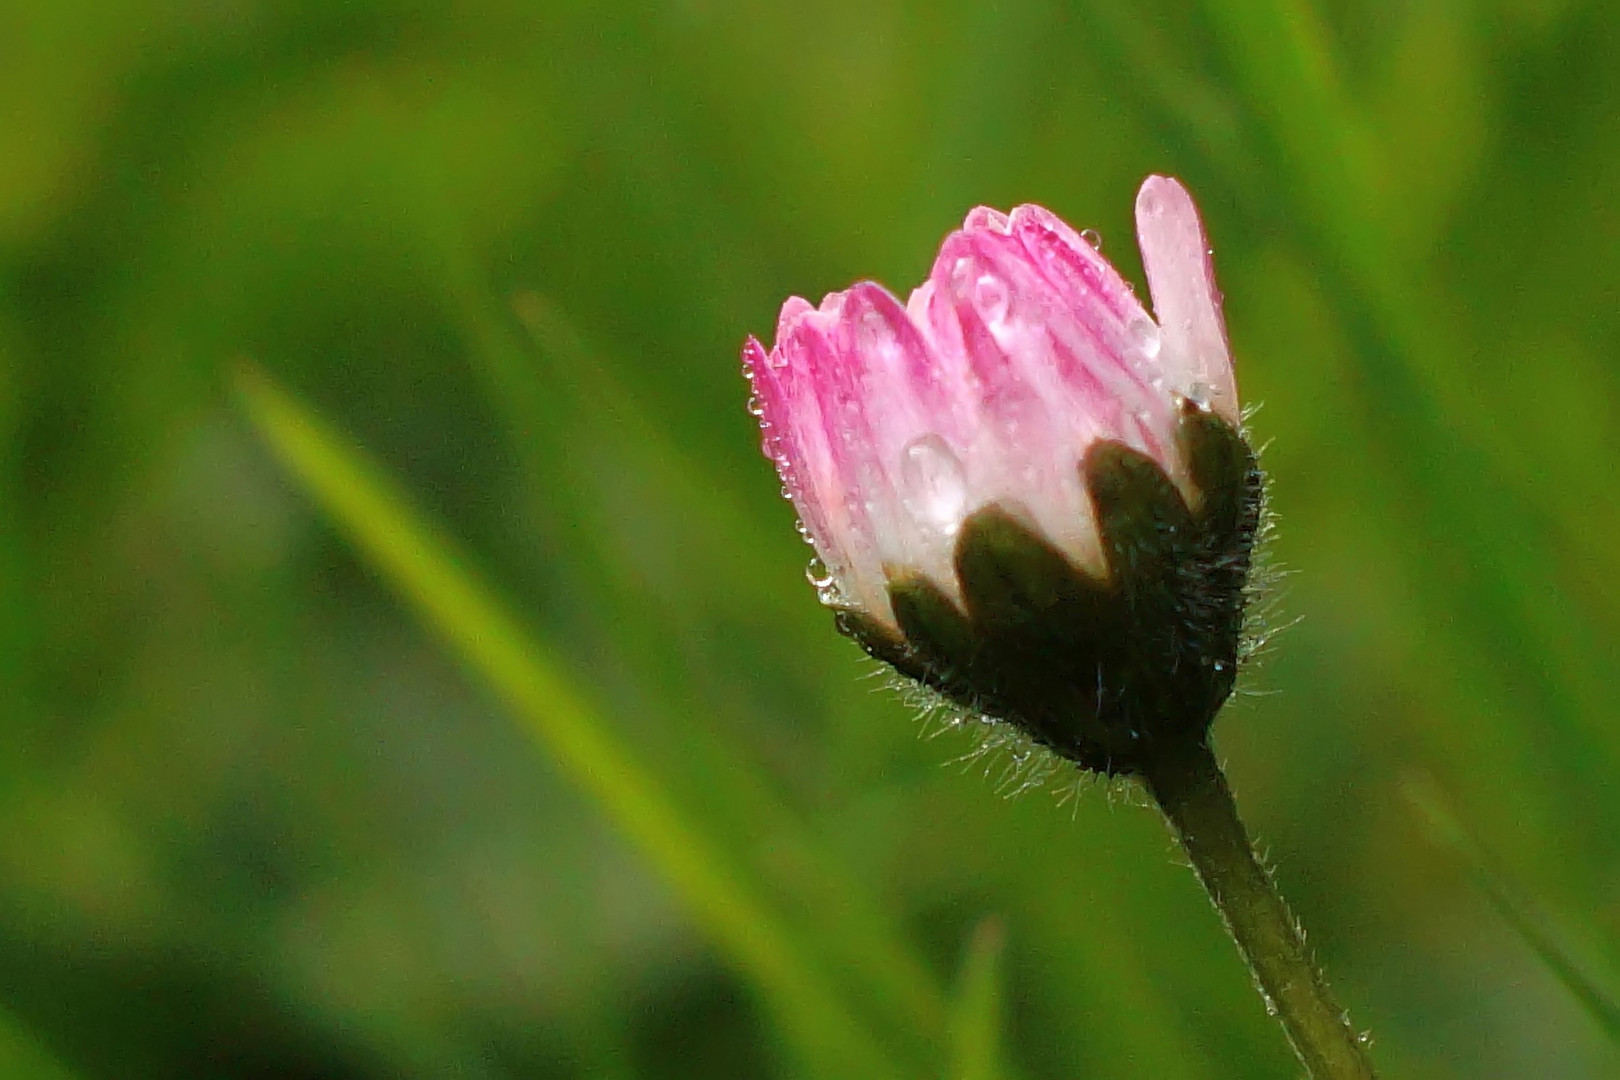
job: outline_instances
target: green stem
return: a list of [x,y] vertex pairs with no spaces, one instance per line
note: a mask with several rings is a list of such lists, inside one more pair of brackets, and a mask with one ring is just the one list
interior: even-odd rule
[[1334,1002],[1324,976],[1311,957],[1301,931],[1267,873],[1256,858],[1224,776],[1206,742],[1162,755],[1146,767],[1143,778],[1189,858],[1244,958],[1272,1014],[1280,1020],[1299,1059],[1314,1080],[1372,1080],[1374,1073],[1362,1039],[1353,1030],[1344,1011]]

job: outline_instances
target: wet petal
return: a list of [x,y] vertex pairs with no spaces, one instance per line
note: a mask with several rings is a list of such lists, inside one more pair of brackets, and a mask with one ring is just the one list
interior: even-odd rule
[[1143,183],[1136,201],[1137,232],[1144,265],[1162,335],[1161,362],[1173,386],[1180,392],[1206,401],[1232,424],[1240,420],[1235,381],[1218,291],[1214,281],[1211,251],[1194,203],[1185,188],[1175,179],[1153,175]]

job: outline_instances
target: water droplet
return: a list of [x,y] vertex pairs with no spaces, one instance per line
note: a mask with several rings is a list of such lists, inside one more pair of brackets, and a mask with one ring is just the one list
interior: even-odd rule
[[806,567],[806,579],[814,587],[819,601],[824,605],[834,608],[844,606],[844,598],[837,584],[835,572],[827,567],[819,557],[814,557]]
[[1133,318],[1126,328],[1128,346],[1149,361],[1156,359],[1162,347],[1162,337],[1159,326],[1151,319],[1144,315]]
[[819,557],[813,557],[807,565],[805,572],[807,581],[819,592],[830,589],[834,583],[834,575]]
[[974,305],[993,329],[1005,323],[1010,309],[1010,295],[1007,285],[993,274],[983,274],[974,283],[972,299]]
[[763,402],[758,395],[750,395],[747,401],[747,411],[752,415],[756,417],[763,417],[765,410]]
[[1100,251],[1102,246],[1102,239],[1100,235],[1096,230],[1090,229],[1086,229],[1081,232],[1081,238],[1087,242],[1094,250]]
[[939,435],[930,433],[913,440],[902,450],[901,475],[905,505],[921,525],[946,535],[952,535],[960,525],[967,500],[966,480],[961,463],[948,444]]

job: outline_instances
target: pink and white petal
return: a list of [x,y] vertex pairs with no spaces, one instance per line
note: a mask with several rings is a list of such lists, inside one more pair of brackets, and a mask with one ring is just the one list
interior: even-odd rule
[[817,310],[803,297],[795,295],[789,297],[784,301],[780,310],[774,340],[779,345],[787,336],[791,326]]
[[932,277],[936,299],[948,300],[972,375],[978,412],[977,437],[966,458],[971,489],[989,499],[1001,498],[1024,504],[1047,534],[1087,565],[1095,564],[1094,543],[1089,543],[1089,506],[1080,490],[1077,465],[1089,438],[1079,433],[1094,418],[1072,409],[1068,384],[1058,371],[1059,357],[1045,323],[1052,298],[1027,264],[1006,258],[1005,245],[1017,243],[1004,235],[954,233],[943,246]]
[[[768,358],[767,373],[777,386],[774,394],[760,398],[765,411],[762,419],[772,424],[793,475],[783,477],[829,573],[843,587],[856,577],[870,574],[870,567],[878,563],[872,524],[863,501],[850,493],[854,480],[841,453],[835,417],[826,414],[821,392],[829,371],[836,376],[837,365],[824,346],[826,317],[801,300],[781,323],[782,334]],[[772,402],[780,401],[783,412],[779,421]]]
[[[1129,427],[1118,416],[1142,413],[1153,427],[1167,430],[1173,421],[1169,395],[1164,392],[1154,354],[1158,330],[1113,271],[1083,240],[1079,251],[1041,223],[1037,207],[1020,207],[1013,213],[1011,237],[979,236],[981,249],[995,258],[1002,271],[1020,282],[1018,291],[1043,298],[1039,320],[1054,339],[1053,361],[1072,405],[1084,414],[1108,421],[1102,437],[1127,435]],[[1156,454],[1156,447],[1144,444],[1137,449]],[[1094,259],[1107,273],[1097,271]]]
[[1069,289],[1082,290],[1095,296],[1123,327],[1147,315],[1129,284],[1097,249],[1056,215],[1036,204],[1023,204],[1013,210],[1010,219],[1013,233],[1022,240],[1033,259],[1043,267],[1056,282]]
[[911,432],[935,432],[956,443],[961,440],[967,419],[962,413],[958,383],[962,372],[961,356],[938,356],[907,309],[881,285],[863,281],[847,291],[844,312],[844,331],[847,336],[847,347],[863,356],[874,391],[887,399],[874,407],[899,419],[897,426]]
[[1009,227],[1009,217],[1005,214],[987,206],[978,206],[969,211],[964,220],[962,231],[970,232],[981,229],[989,229],[1005,233]]
[[1136,200],[1136,219],[1139,244],[1155,310],[1162,333],[1161,361],[1175,388],[1188,396],[1205,399],[1216,412],[1235,425],[1241,419],[1237,391],[1219,294],[1214,281],[1211,249],[1191,196],[1179,182],[1169,177],[1151,176],[1143,183]]
[[[846,600],[877,618],[890,619],[883,564],[895,560],[895,498],[889,476],[878,453],[876,435],[866,407],[861,368],[837,342],[838,324],[827,317],[828,304],[824,302],[822,312],[796,322],[778,348],[789,354],[805,379],[805,392],[816,400],[818,435],[827,455],[827,487],[817,489],[846,559],[844,565],[835,571]],[[841,297],[832,310],[842,309]]]
[[971,427],[960,386],[959,358],[937,356],[904,307],[881,286],[866,281],[852,287],[845,296],[838,349],[858,371],[870,435],[898,502],[894,526],[897,536],[891,551],[944,585],[952,580],[950,557],[956,533],[966,512],[969,493],[960,461]]
[[[948,298],[939,294],[934,278],[930,277],[911,292],[906,304],[907,314],[929,346],[932,353],[947,363],[952,371],[965,373],[961,378],[970,381],[973,377],[968,370],[960,329]],[[975,415],[970,403],[977,398],[972,386],[957,384],[954,391],[958,396],[962,409],[961,415]],[[938,272],[938,262],[934,271]]]
[[836,472],[812,387],[781,347],[768,352],[751,336],[743,349],[743,359],[759,407],[762,451],[773,464],[818,556],[829,568],[847,564],[843,529],[837,528],[828,512],[828,494],[839,489]]

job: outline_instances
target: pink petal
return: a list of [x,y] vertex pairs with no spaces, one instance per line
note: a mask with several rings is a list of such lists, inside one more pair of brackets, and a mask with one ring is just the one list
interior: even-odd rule
[[[1091,554],[1089,510],[1079,489],[1078,458],[1101,424],[1113,427],[1098,414],[1114,408],[1095,379],[1087,389],[1059,374],[1060,353],[1044,322],[1053,302],[1032,266],[1007,254],[1017,243],[1013,238],[980,232],[954,234],[945,241],[931,278],[934,286],[931,322],[952,318],[972,377],[964,386],[978,411],[977,431],[965,461],[973,491],[1022,504],[1053,539],[1066,544],[1085,560]],[[1088,397],[1084,404],[1076,405],[1077,392]],[[935,333],[949,337],[948,328]]]
[[[1020,208],[1014,215],[1012,236],[980,233],[973,237],[977,251],[1011,285],[1013,323],[1024,330],[1002,342],[1024,362],[1023,379],[1038,387],[1054,420],[1054,430],[1067,446],[1084,445],[1096,438],[1119,438],[1162,460],[1174,422],[1172,403],[1158,384],[1163,378],[1154,356],[1141,348],[1142,327],[1157,337],[1157,329],[1116,274],[1098,259],[1107,276],[1094,272],[1091,263],[1043,228]],[[1119,320],[1121,311],[1133,318],[1129,327]],[[1096,256],[1089,244],[1079,241],[1086,252]],[[1112,287],[1113,297],[1102,290]]]
[[886,542],[897,534],[891,519],[895,500],[892,484],[880,454],[877,432],[868,406],[865,373],[860,358],[839,347],[843,294],[832,294],[819,310],[789,325],[787,337],[777,343],[777,349],[789,359],[788,370],[803,374],[803,394],[814,397],[817,407],[811,440],[826,454],[813,470],[813,477],[839,556],[839,566],[830,566],[858,606],[880,616],[888,611],[882,569]]
[[978,206],[968,212],[961,230],[970,232],[981,229],[990,229],[1004,233],[1008,231],[1009,219],[1007,215],[990,207]]
[[1042,207],[1034,204],[1024,204],[1014,209],[1011,216],[1013,232],[1022,240],[1031,255],[1055,281],[1089,294],[1108,309],[1122,325],[1129,324],[1137,316],[1146,314],[1130,286],[1096,248],[1059,217]]
[[1162,337],[1161,361],[1174,389],[1203,400],[1234,425],[1240,421],[1237,391],[1219,298],[1214,281],[1210,248],[1195,206],[1188,192],[1176,179],[1152,175],[1143,183],[1136,201],[1137,235]]
[[758,406],[762,437],[761,450],[772,461],[810,539],[825,562],[833,564],[844,562],[843,547],[827,513],[827,493],[837,488],[832,478],[835,472],[811,383],[779,348],[768,353],[754,337],[747,338],[742,355]]
[[958,358],[936,355],[911,315],[884,287],[865,281],[847,291],[844,310],[844,347],[867,368],[867,384],[872,393],[883,397],[870,403],[886,429],[907,431],[908,436],[931,431],[959,444],[968,418],[959,410],[958,397],[962,366]]

